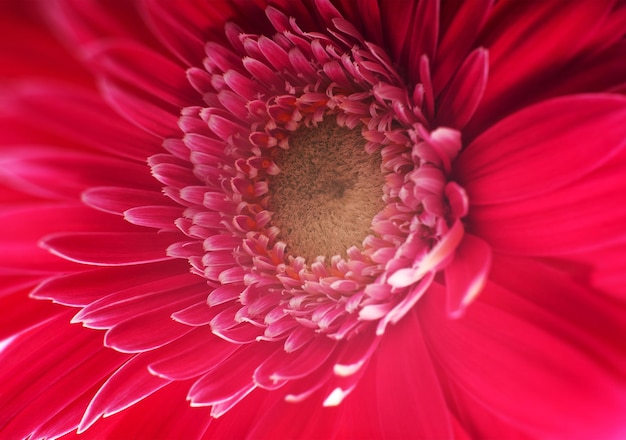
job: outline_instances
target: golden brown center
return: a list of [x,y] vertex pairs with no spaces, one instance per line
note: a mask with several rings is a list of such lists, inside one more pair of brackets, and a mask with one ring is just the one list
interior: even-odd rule
[[365,237],[371,233],[372,218],[385,206],[382,199],[384,179],[380,166],[381,162],[378,154],[368,155],[364,149],[365,142],[358,129],[351,130],[339,126],[333,121],[325,121],[316,127],[301,127],[289,137],[289,149],[281,154],[276,161],[281,171],[270,183],[270,210],[274,212],[273,224],[280,228],[282,240],[287,244],[289,252],[305,257],[309,262],[319,255],[329,257],[336,255],[345,255],[345,251],[352,246],[360,246]]

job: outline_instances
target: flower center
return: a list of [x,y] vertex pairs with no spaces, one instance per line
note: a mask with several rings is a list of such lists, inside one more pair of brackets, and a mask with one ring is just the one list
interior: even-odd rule
[[361,245],[365,237],[371,234],[372,219],[384,207],[383,196],[384,178],[380,168],[381,162],[379,155],[365,153],[365,142],[358,128],[352,130],[339,126],[333,121],[324,121],[316,127],[303,125],[289,137],[289,149],[280,154],[276,162],[281,171],[269,184],[270,196],[270,209],[273,213],[273,224],[281,229],[281,238],[287,245],[290,252],[304,257],[311,262],[318,256],[331,257],[335,255],[345,255],[348,248]]

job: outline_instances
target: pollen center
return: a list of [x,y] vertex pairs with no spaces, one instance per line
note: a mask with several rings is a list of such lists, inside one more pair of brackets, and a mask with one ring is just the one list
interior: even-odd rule
[[303,256],[310,262],[318,256],[331,257],[335,255],[345,255],[347,249],[353,246],[360,247],[365,237],[371,233],[372,218],[384,208],[383,197],[384,178],[381,171],[379,154],[369,154],[364,150],[365,142],[358,128],[353,130],[338,126],[334,121],[325,121],[316,127],[302,126],[289,137],[289,150],[282,152],[276,160],[281,172],[270,181],[270,210],[274,212],[273,224],[280,228],[282,240],[286,243],[291,254]]

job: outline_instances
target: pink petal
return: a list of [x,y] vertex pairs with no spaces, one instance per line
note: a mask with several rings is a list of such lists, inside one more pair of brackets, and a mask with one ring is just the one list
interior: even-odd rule
[[180,235],[175,233],[90,233],[89,232],[66,234],[61,233],[50,235],[42,240],[42,246],[57,255],[72,261],[88,264],[107,266],[119,266],[142,263],[162,261],[170,259],[165,253],[165,249],[173,242],[180,239]]
[[529,255],[560,255],[594,249],[617,242],[626,238],[626,205],[614,202],[624,197],[624,161],[622,160],[599,169],[582,179],[558,190],[538,195],[534,198],[493,205],[476,206],[470,209],[471,231],[486,240],[496,251],[508,254]]
[[0,216],[0,220],[3,226],[0,230],[0,262],[2,267],[10,270],[13,274],[23,271],[53,274],[78,270],[77,266],[64,261],[40,248],[37,244],[43,234],[59,231],[81,231],[87,229],[110,231],[129,231],[130,225],[119,218],[113,217],[76,204],[58,204],[40,203],[33,206],[25,206],[13,209],[7,207]]
[[159,350],[159,358],[149,365],[150,372],[164,378],[175,380],[184,380],[193,378],[201,375],[214,368],[229,357],[240,347],[236,344],[232,344],[214,336],[209,327],[200,327]]
[[[491,292],[485,292],[484,300],[499,307],[507,309],[514,308],[516,315],[561,337],[577,347],[600,365],[615,371],[626,371],[626,354],[621,336],[626,332],[626,324],[623,318],[625,309],[623,304],[601,295],[584,281],[589,277],[586,269],[576,266],[567,270],[527,258],[495,256],[489,279],[511,293],[504,293],[502,289],[491,288]],[[596,262],[596,266],[602,266],[610,255],[604,257],[602,261]],[[582,280],[577,280],[575,275],[581,275]]]
[[204,291],[200,290],[186,293],[184,299],[174,301],[166,306],[160,307],[135,316],[111,327],[106,333],[104,342],[106,346],[111,347],[123,352],[141,352],[155,349],[167,344],[192,331],[194,327],[187,326],[171,319],[170,315],[176,310],[187,306],[205,295]]
[[204,50],[204,42],[209,41],[218,41],[223,38],[223,27],[215,24],[227,22],[234,14],[233,6],[224,2],[197,4],[193,2],[180,4],[175,6],[166,1],[156,0],[149,0],[142,3],[149,20],[149,24],[160,40],[175,54],[189,65],[200,65],[205,55]]
[[[78,327],[67,325],[68,317],[67,313],[61,313],[16,336],[12,344],[3,350],[0,371],[1,386],[3,398],[0,402],[0,426],[4,426],[12,420],[10,427],[20,433],[36,429],[42,421],[39,417],[29,418],[28,414],[33,409],[40,410],[39,416],[48,411],[51,416],[66,407],[71,405],[72,401],[94,385],[103,380],[109,372],[115,369],[127,357],[116,353],[103,353],[99,336]],[[66,389],[62,392],[54,392],[71,384],[71,390]],[[92,369],[84,370],[89,364]],[[78,423],[79,417],[74,420],[74,424]],[[38,402],[41,406],[31,405]]]
[[[533,84],[540,84],[543,78],[550,78],[559,67],[565,67],[569,61],[590,50],[595,50],[595,46],[591,46],[594,34],[599,30],[609,15],[613,6],[611,2],[589,2],[578,8],[568,8],[569,2],[562,0],[535,4],[528,3],[518,4],[501,3],[495,6],[489,20],[485,25],[479,44],[489,48],[490,54],[490,77],[481,108],[476,117],[479,126],[483,126],[486,120],[499,118],[507,114],[512,105],[519,105],[533,98],[537,99],[534,90]],[[568,69],[568,76],[575,75],[575,71]]]
[[508,117],[492,127],[471,143],[456,161],[458,173],[473,205],[494,203],[531,198],[569,183],[605,163],[626,146],[626,99],[613,95],[581,95],[547,101],[527,108]]
[[183,208],[181,207],[176,207],[156,206],[141,206],[132,208],[124,212],[124,218],[130,223],[142,226],[157,228],[163,230],[176,230],[175,221],[178,218],[182,216]]
[[411,312],[395,326],[389,329],[387,334],[383,338],[375,356],[377,376],[376,394],[379,422],[386,437],[397,438],[452,439],[451,416],[432,361],[422,333],[421,326],[416,313]]
[[241,391],[248,388],[253,385],[252,374],[261,361],[277,348],[276,344],[269,344],[264,347],[259,345],[242,347],[226,360],[200,378],[195,382],[189,391],[189,398],[193,405],[203,406],[218,403],[227,400]]
[[[442,290],[426,297],[420,303],[419,314],[429,348],[447,376],[464,390],[491,410],[518,426],[532,428],[535,436],[546,438],[612,438],[623,428],[620,416],[626,400],[622,385],[574,341],[553,328],[549,330],[540,327],[530,320],[516,315],[515,302],[508,305],[504,296],[498,308],[482,302],[483,293],[468,309],[463,319],[451,320],[445,315],[444,294]],[[497,297],[505,294],[501,291],[492,293]],[[484,292],[492,290],[489,284]]]
[[167,439],[197,439],[202,438],[211,422],[210,413],[206,408],[193,408],[186,404],[181,404],[185,399],[188,383],[182,382],[171,384],[158,390],[134,405],[121,412],[97,421],[89,430],[85,436],[94,438],[105,439],[147,438],[156,439],[162,438]]
[[440,32],[441,38],[434,65],[433,84],[436,91],[440,91],[458,70],[460,66],[466,58],[467,54],[474,45],[479,32],[484,22],[491,12],[493,0],[476,0],[468,2],[450,3],[444,2],[441,6],[441,14],[442,28]]
[[470,234],[466,234],[456,251],[454,259],[445,269],[446,290],[447,300],[447,310],[449,315],[454,318],[462,316],[466,308],[473,301],[483,288],[488,276],[491,263],[491,248],[482,239]]
[[83,192],[81,198],[84,203],[93,208],[109,213],[121,215],[126,211],[137,206],[154,205],[166,205],[171,204],[171,199],[167,198],[160,192],[132,188],[112,187],[92,187]]
[[488,52],[484,49],[480,48],[475,50],[471,53],[460,67],[459,70],[450,83],[444,90],[439,98],[437,120],[440,125],[457,128],[463,128],[471,118],[479,105],[487,83],[488,75]]
[[[116,370],[123,362],[124,356],[111,350],[102,349],[92,356],[83,358],[79,361],[71,360],[77,364],[68,367],[67,373],[59,377],[57,381],[52,380],[47,382],[40,393],[17,415],[6,425],[2,429],[2,435],[8,438],[24,438],[33,432],[38,433],[47,432],[50,437],[62,434],[74,430],[78,424],[84,411],[93,395],[105,378]],[[41,434],[33,434],[33,438],[39,438]]]
[[[85,307],[73,318],[73,322],[81,322],[86,326],[93,328],[109,328],[137,315],[179,302],[194,297],[200,293],[206,295],[207,288],[203,280],[187,271],[167,278],[161,273],[153,280],[146,280],[141,284],[131,287],[136,281],[128,282],[119,289],[106,292],[102,298],[95,301]],[[118,277],[128,268],[122,267],[114,270],[122,269]],[[107,287],[112,287],[111,283],[107,283]]]
[[123,160],[107,158],[90,154],[69,152],[58,148],[50,148],[5,149],[0,157],[0,162],[2,166],[0,173],[10,183],[24,191],[46,198],[74,199],[84,190],[89,187],[102,185],[123,186],[146,189],[155,188],[154,182],[149,175],[147,166]]
[[181,133],[177,123],[178,118],[178,114],[171,110],[167,110],[144,99],[142,99],[131,93],[128,88],[106,80],[101,81],[102,94],[109,104],[130,122],[149,133],[161,138],[176,137],[180,137]]
[[[81,149],[87,148],[143,162],[146,156],[157,152],[160,148],[158,140],[138,130],[114,112],[95,91],[55,83],[28,81],[13,85],[3,98],[6,102],[2,119],[20,128],[20,143],[24,143],[25,133],[43,132],[48,136],[61,137],[64,145],[75,145]],[[68,125],[68,119],[74,122]],[[33,113],[38,116],[33,119]]]
[[289,379],[297,379],[313,373],[329,358],[334,351],[337,343],[327,338],[314,338],[307,347],[292,353],[290,357],[284,365],[278,367],[272,374],[272,378],[276,380]]
[[100,268],[79,273],[56,277],[48,280],[40,285],[33,291],[32,296],[38,299],[49,299],[64,305],[75,306],[85,306],[116,291],[144,285],[155,281],[159,281],[172,275],[186,273],[188,269],[187,261],[168,261],[166,262],[123,267],[105,268]]
[[455,250],[461,241],[464,235],[464,227],[460,220],[457,220],[450,229],[434,247],[420,260],[416,263],[416,267],[412,268],[401,269],[397,271],[389,277],[388,283],[394,287],[406,287],[416,282],[422,278],[429,272],[436,270],[453,255]]
[[416,81],[420,77],[419,70],[420,56],[425,55],[432,59],[435,51],[438,35],[439,13],[439,1],[411,1],[400,8],[392,3],[381,5],[381,15],[383,26],[386,30],[387,44],[390,49],[390,54],[395,63],[405,66],[412,81]]
[[151,375],[147,368],[152,360],[151,354],[140,354],[133,357],[116,371],[99,390],[90,403],[80,423],[78,433],[83,432],[96,422],[102,416],[108,416],[119,412],[141,400],[168,384],[170,381]]
[[200,95],[192,89],[187,80],[184,69],[170,60],[140,44],[126,41],[109,41],[92,44],[88,47],[86,61],[91,64],[99,76],[107,78],[109,81],[128,86],[139,96],[150,96],[154,102],[179,108],[201,103]]

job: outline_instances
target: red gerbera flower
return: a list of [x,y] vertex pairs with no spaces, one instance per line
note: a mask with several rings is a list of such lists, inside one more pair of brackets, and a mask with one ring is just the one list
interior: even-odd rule
[[37,4],[3,2],[2,79],[2,199],[0,366],[0,432],[6,438],[54,438],[75,433],[92,438],[622,438],[626,433],[621,413],[626,404],[624,283],[626,239],[624,200],[626,155],[626,3],[619,1],[495,1],[186,1],[143,0],[132,3],[62,0]]

